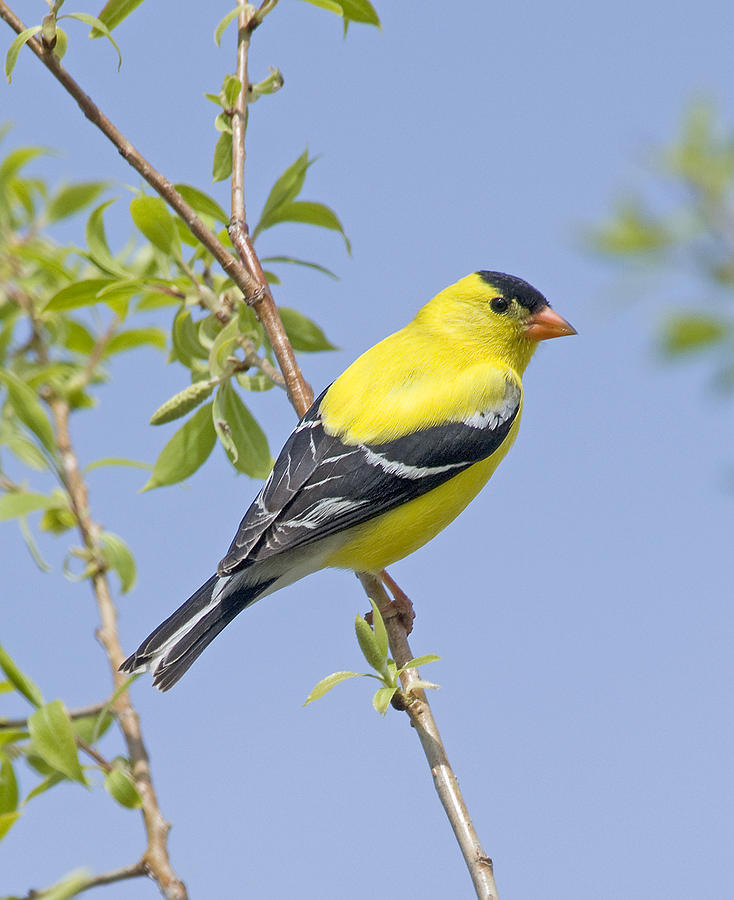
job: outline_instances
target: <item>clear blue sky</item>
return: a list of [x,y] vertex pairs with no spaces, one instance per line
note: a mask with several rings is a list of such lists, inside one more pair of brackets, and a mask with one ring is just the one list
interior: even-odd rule
[[[435,712],[504,898],[693,898],[718,900],[730,894],[733,797],[731,527],[734,498],[723,486],[734,459],[731,410],[706,394],[704,368],[663,369],[653,360],[651,335],[662,306],[690,300],[687,290],[644,304],[580,249],[580,226],[604,215],[615,189],[635,183],[650,148],[673,133],[686,100],[706,91],[730,114],[733,7],[715,0],[689,5],[636,0],[603,7],[566,2],[513,4],[378,2],[384,31],[353,26],[344,42],[337,18],[294,0],[284,0],[254,39],[252,76],[280,65],[286,88],[253,107],[249,127],[248,205],[258,210],[275,176],[307,146],[324,157],[310,170],[304,197],[328,202],[339,212],[354,245],[350,260],[336,235],[282,226],[264,236],[261,250],[317,258],[341,273],[340,282],[289,271],[277,299],[318,319],[342,351],[302,359],[317,391],[365,348],[401,325],[437,290],[478,267],[502,270],[528,278],[581,333],[541,347],[527,374],[524,420],[516,446],[482,496],[443,536],[393,569],[418,610],[413,650],[444,657],[426,673],[442,685]],[[313,683],[332,670],[361,667],[351,623],[366,601],[349,573],[321,573],[255,606],[227,629],[174,691],[161,697],[142,678],[135,688],[163,810],[173,822],[171,853],[194,898],[237,897],[371,900],[386,893],[435,900],[471,896],[471,888],[415,737],[402,716],[373,714],[367,683],[349,683],[306,710],[300,706]],[[210,188],[213,107],[203,98],[233,66],[232,31],[217,50],[212,29],[231,6],[148,1],[117,32],[125,60],[118,75],[112,50],[72,25],[68,67],[136,145],[171,178]],[[122,637],[129,650],[211,573],[258,485],[232,473],[219,453],[188,485],[139,495],[140,472],[98,473],[91,478],[93,513],[131,543],[139,562],[139,588],[120,602]],[[36,574],[12,525],[6,525],[0,546],[4,586],[1,640],[48,694],[60,693],[70,707],[96,700],[107,692],[106,662],[92,637],[97,617],[87,589],[66,584],[59,572],[63,541],[43,542],[55,573]],[[80,864],[99,871],[136,860],[142,844],[139,823],[105,796],[69,785],[39,799],[0,848],[1,892],[44,886]],[[53,178],[106,178],[137,185],[138,178],[32,58],[23,52],[11,86],[0,85],[0,115],[17,123],[10,142],[54,145],[62,155],[36,164]],[[153,460],[169,433],[147,427],[147,415],[183,384],[184,373],[150,352],[118,361],[97,413],[80,418],[74,435],[85,461],[115,454]],[[284,396],[272,393],[252,399],[276,451],[294,421]],[[98,890],[108,900],[155,897],[155,886],[134,882]],[[40,20],[45,4],[25,1],[17,8],[28,22]],[[121,243],[127,232],[123,191],[113,232]],[[82,221],[63,234],[82,243]]]

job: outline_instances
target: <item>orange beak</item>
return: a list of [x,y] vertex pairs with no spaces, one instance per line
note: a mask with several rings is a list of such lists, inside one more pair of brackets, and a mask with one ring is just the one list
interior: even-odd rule
[[556,337],[577,334],[576,329],[566,320],[548,306],[544,306],[529,318],[525,327],[526,333],[530,339],[538,341]]

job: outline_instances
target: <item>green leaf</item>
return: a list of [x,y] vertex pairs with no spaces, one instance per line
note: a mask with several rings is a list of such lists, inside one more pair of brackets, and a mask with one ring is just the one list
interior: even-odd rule
[[120,576],[122,594],[129,592],[134,586],[136,579],[136,567],[134,558],[127,544],[118,536],[109,532],[103,532],[101,538],[102,542],[101,551],[102,559]]
[[388,636],[381,613],[376,603],[370,597],[370,602],[373,613],[373,627],[376,644],[381,658],[387,660],[389,652],[389,645]]
[[238,5],[224,16],[217,25],[214,34],[214,39],[217,46],[220,46],[221,39],[226,29],[237,17],[241,7]]
[[242,90],[242,85],[239,79],[235,75],[227,74],[224,78],[222,88],[222,93],[226,109],[231,109],[235,104]]
[[235,377],[238,383],[247,390],[253,392],[262,392],[273,388],[276,384],[266,374],[262,372],[252,375],[248,375],[242,372],[238,372]]
[[227,132],[222,132],[215,147],[212,170],[213,182],[221,181],[229,178],[232,172],[232,135]]
[[110,41],[117,53],[118,57],[118,72],[122,64],[122,58],[120,49],[106,24],[98,18],[86,13],[75,12],[77,13],[68,13],[58,17],[60,19],[71,18],[82,22],[92,28],[95,37],[99,32]]
[[64,332],[63,343],[65,347],[74,353],[86,356],[90,354],[94,348],[96,341],[92,334],[85,326],[69,317],[65,317],[63,321],[63,326]]
[[227,360],[232,354],[236,348],[239,335],[239,325],[238,320],[235,316],[217,335],[212,344],[209,355],[209,369],[212,376],[216,378],[222,375],[227,369]]
[[[5,727],[1,718],[0,720],[0,747],[8,744],[17,743],[23,740],[27,740],[29,736],[26,730]],[[14,690],[13,685],[8,682],[2,682],[2,693],[12,692]]]
[[156,327],[149,327],[145,328],[131,329],[119,333],[113,336],[104,348],[103,356],[107,357],[146,345],[155,347],[161,350],[166,349],[167,337],[166,332]]
[[91,214],[87,222],[85,230],[85,236],[90,256],[92,260],[98,267],[112,275],[124,278],[128,277],[127,273],[115,259],[112,254],[107,242],[103,216],[105,211],[116,200],[112,199],[98,206]]
[[25,804],[63,781],[67,780],[63,775],[57,772],[53,772],[47,776],[29,792],[24,801]]
[[0,521],[5,521],[25,515],[40,509],[46,509],[57,501],[53,498],[42,494],[20,491],[0,495]]
[[141,807],[142,803],[142,799],[129,775],[120,768],[116,767],[105,776],[104,785],[109,794],[121,805],[129,809],[136,809]]
[[182,306],[174,318],[172,329],[172,338],[173,348],[176,358],[187,367],[191,367],[193,360],[198,359],[208,359],[208,352],[199,339],[198,323],[194,322],[190,310]]
[[[98,18],[102,22],[106,25],[109,30],[113,30],[143,2],[143,0],[108,0],[100,12]],[[103,36],[103,32],[95,29],[90,34],[90,38],[98,38]]]
[[336,13],[344,19],[345,31],[348,24],[353,21],[359,23],[373,25],[380,28],[380,20],[372,4],[367,0],[304,0],[312,6]]
[[253,232],[253,241],[261,231],[272,225],[271,218],[276,209],[293,201],[303,188],[307,171],[315,160],[309,160],[307,149],[281,174],[272,187],[264,205],[259,221]]
[[176,183],[174,187],[187,203],[199,214],[207,215],[220,222],[226,225],[229,221],[229,217],[220,205],[206,193],[193,186],[181,183]]
[[400,668],[399,672],[402,672],[408,669],[416,668],[429,663],[438,661],[442,658],[434,654],[427,654],[412,659]]
[[18,669],[14,662],[0,644],[0,666],[9,682],[14,686],[16,690],[26,698],[33,706],[40,707],[44,702],[40,690],[32,680]]
[[322,697],[335,686],[346,680],[357,677],[364,677],[362,673],[347,671],[339,671],[332,674],[319,681],[309,694],[304,703],[304,706]]
[[47,219],[52,222],[74,215],[93,202],[108,185],[104,182],[83,182],[62,187],[49,203],[46,212]]
[[18,786],[14,770],[11,761],[5,756],[0,754],[0,815],[15,811],[18,805]]
[[11,82],[12,73],[15,67],[19,53],[23,46],[35,35],[39,33],[42,29],[42,25],[37,25],[26,29],[18,34],[11,44],[6,57],[5,66],[5,72],[8,83]]
[[72,727],[75,734],[86,743],[92,745],[111,727],[114,717],[110,711],[103,712],[102,717],[95,715],[72,719]]
[[67,900],[78,895],[88,887],[90,878],[86,871],[80,870],[71,874],[62,881],[51,887],[46,889],[38,896],[38,900]]
[[397,687],[384,687],[377,690],[373,697],[373,706],[377,712],[384,716],[397,689]]
[[286,307],[279,307],[279,313],[290,342],[294,350],[304,352],[314,352],[338,349],[328,340],[319,326],[296,310]]
[[108,278],[96,278],[92,279],[85,279],[71,284],[60,290],[51,297],[44,307],[44,312],[60,312],[92,305],[103,301],[98,295],[104,288],[117,283]]
[[123,466],[141,469],[152,469],[152,466],[148,463],[124,458],[114,457],[100,459],[92,462],[85,467],[84,472],[88,473],[98,468],[108,466]]
[[9,399],[18,418],[39,440],[51,455],[55,455],[55,444],[53,432],[50,423],[33,390],[9,371],[0,370],[0,382],[4,383],[7,389]]
[[266,478],[272,467],[273,461],[269,451],[267,439],[262,429],[229,382],[220,387],[214,400],[213,415],[215,429],[232,463],[237,470],[255,478]]
[[168,211],[165,202],[159,197],[140,195],[132,200],[129,207],[131,216],[136,226],[150,242],[164,253],[177,259],[181,259],[181,246],[172,215]]
[[298,258],[287,256],[273,256],[261,258],[261,263],[265,264],[270,263],[275,263],[292,264],[301,266],[311,268],[324,274],[335,280],[339,280],[339,277],[334,272],[323,266],[313,262],[302,260]]
[[28,719],[28,726],[35,750],[46,763],[70,779],[87,785],[79,761],[77,748],[70,718],[62,701],[55,700],[36,710]]
[[212,402],[199,408],[191,417],[173,436],[164,447],[154,466],[151,477],[144,487],[144,491],[157,487],[173,484],[179,482],[192,475],[204,463],[211,453],[216,442],[216,434],[212,420]]
[[0,164],[0,182],[8,182],[26,165],[35,158],[41,155],[47,154],[49,151],[41,147],[20,147],[10,152]]
[[150,425],[161,425],[179,418],[194,409],[210,396],[215,386],[212,381],[200,381],[192,384],[172,397],[157,409],[150,419]]
[[375,634],[365,619],[360,616],[356,616],[355,621],[355,631],[360,648],[369,665],[383,676],[387,674],[387,656],[383,653],[379,642]]
[[345,240],[347,251],[351,254],[351,245],[336,214],[326,205],[311,201],[295,201],[279,206],[270,213],[267,224],[263,228],[268,228],[280,223],[290,222],[308,224],[339,232]]
[[20,816],[22,814],[18,811],[1,814],[0,817],[0,841],[6,836],[10,829]]
[[707,314],[689,313],[685,313],[672,316],[664,323],[661,336],[661,344],[663,352],[671,358],[702,351],[721,343],[730,336],[732,328],[731,324],[724,318]]

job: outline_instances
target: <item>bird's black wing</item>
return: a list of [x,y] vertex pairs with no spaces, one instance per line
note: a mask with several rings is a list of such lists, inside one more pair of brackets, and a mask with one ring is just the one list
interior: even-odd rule
[[325,431],[320,413],[321,395],[307,412],[285,444],[266,483],[243,519],[227,554],[219,564],[218,573],[224,575],[288,550],[307,545],[347,528],[363,523],[435,488],[475,463],[489,457],[504,441],[518,413],[521,400],[521,387],[508,379],[501,408],[476,413],[469,419],[429,427],[383,444],[348,444]]

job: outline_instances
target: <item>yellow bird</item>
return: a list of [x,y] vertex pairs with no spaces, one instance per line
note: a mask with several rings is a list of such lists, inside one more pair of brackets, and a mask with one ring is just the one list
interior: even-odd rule
[[122,665],[123,672],[153,671],[155,686],[166,691],[184,674],[203,650],[236,615],[257,600],[322,568],[336,567],[376,573],[427,543],[459,514],[487,482],[517,436],[522,408],[522,375],[540,340],[576,333],[574,327],[552,310],[543,295],[522,279],[493,271],[478,271],[449,286],[424,306],[407,326],[369,349],[317,398],[287,440],[266,483],[246,513],[228,551],[213,576],[151,634]]

